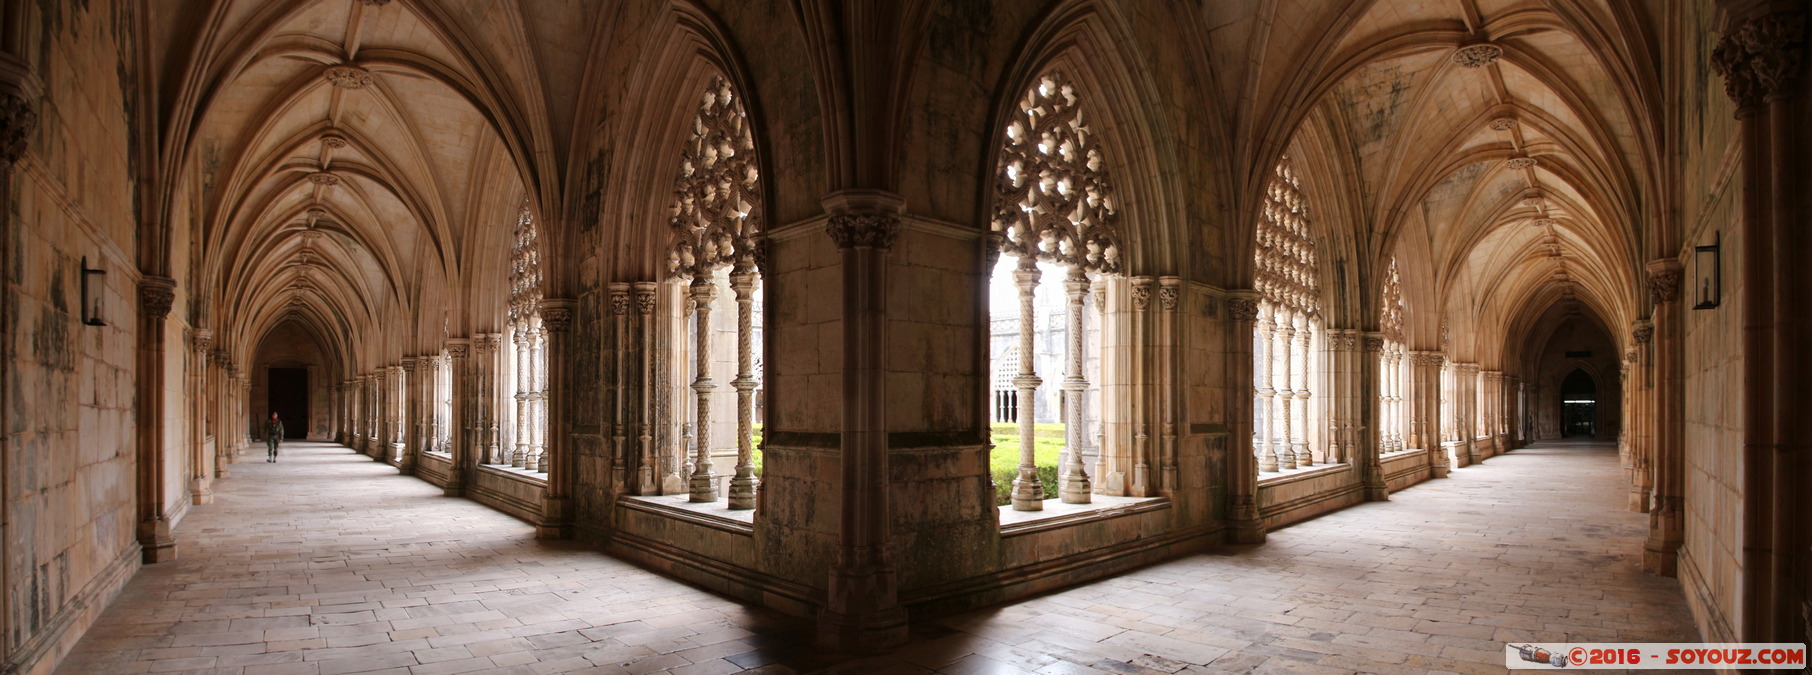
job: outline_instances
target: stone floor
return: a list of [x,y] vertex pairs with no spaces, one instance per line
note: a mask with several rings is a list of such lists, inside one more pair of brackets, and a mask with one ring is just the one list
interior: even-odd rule
[[1502,672],[1504,641],[1696,641],[1678,585],[1638,571],[1645,516],[1622,511],[1616,452],[1607,446],[1557,445],[1524,449],[1399,493],[1390,502],[1361,505],[1274,533],[1267,545],[1181,559],[1031,600],[917,625],[912,644],[882,658],[852,659],[814,652],[805,624],[735,603],[573,545],[534,541],[528,526],[330,444],[288,445],[282,463],[244,462],[220,488],[215,506],[195,509],[178,529],[179,561],[144,568],[65,662],[60,672],[401,673],[518,672],[685,673],[841,671],[854,673]]

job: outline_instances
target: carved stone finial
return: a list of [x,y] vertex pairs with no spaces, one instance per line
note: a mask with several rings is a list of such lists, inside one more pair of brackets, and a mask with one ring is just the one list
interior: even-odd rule
[[1453,54],[1452,59],[1455,64],[1465,68],[1480,68],[1491,64],[1501,57],[1503,51],[1501,47],[1490,43],[1477,43],[1462,47]]
[[17,162],[24,154],[30,137],[38,122],[38,115],[29,101],[21,97],[9,95],[0,95],[0,161],[9,166]]
[[322,171],[313,173],[308,176],[308,180],[315,185],[328,186],[337,185],[340,180],[338,176],[329,172]]
[[543,325],[551,332],[565,332],[569,330],[572,322],[572,309],[564,307],[544,307],[541,311]]
[[144,276],[139,283],[141,310],[144,316],[157,320],[161,320],[168,316],[173,304],[176,283],[173,278],[157,276]]
[[871,247],[885,250],[890,249],[897,237],[900,225],[898,216],[886,214],[840,214],[831,216],[827,224],[826,231],[839,248]]
[[1499,117],[1492,119],[1489,123],[1489,128],[1496,131],[1507,131],[1513,129],[1517,121],[1511,117]]
[[1507,160],[1506,165],[1509,169],[1516,170],[1522,170],[1531,168],[1535,166],[1539,163],[1537,159],[1532,157],[1518,157]]
[[360,89],[370,85],[372,79],[369,71],[355,66],[342,66],[329,67],[325,73],[325,78],[332,86],[349,89]]

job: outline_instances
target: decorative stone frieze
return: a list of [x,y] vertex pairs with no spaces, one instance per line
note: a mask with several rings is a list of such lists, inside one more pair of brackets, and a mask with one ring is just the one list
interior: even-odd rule
[[1535,158],[1531,157],[1518,157],[1507,160],[1506,165],[1509,169],[1516,170],[1522,170],[1532,168],[1538,165],[1539,161]]

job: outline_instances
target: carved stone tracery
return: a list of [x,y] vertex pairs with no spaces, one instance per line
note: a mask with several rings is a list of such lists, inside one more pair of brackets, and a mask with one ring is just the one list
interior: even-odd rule
[[745,270],[755,267],[754,246],[763,231],[758,167],[748,119],[728,80],[714,76],[703,93],[690,135],[682,150],[680,173],[675,182],[675,200],[669,211],[669,227],[672,239],[668,249],[668,275],[672,278],[699,278],[728,263]]
[[1000,236],[1000,250],[1005,254],[1113,275],[1121,274],[1121,238],[1116,223],[1117,205],[1099,140],[1087,123],[1077,90],[1062,72],[1053,70],[1040,77],[1020,102],[1009,124],[996,177],[992,232]]

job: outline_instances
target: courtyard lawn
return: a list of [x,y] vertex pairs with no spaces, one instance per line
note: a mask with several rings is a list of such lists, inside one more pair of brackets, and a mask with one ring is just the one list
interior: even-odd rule
[[[991,441],[995,446],[990,458],[992,478],[995,484],[998,505],[1010,504],[1013,479],[1017,476],[1020,459],[1020,446],[1019,425],[1015,423],[996,423],[991,426]],[[1060,423],[1034,425],[1034,462],[1044,490],[1044,498],[1055,498],[1058,492],[1058,467],[1060,454],[1064,447],[1065,425]]]

